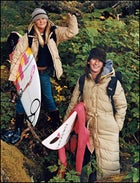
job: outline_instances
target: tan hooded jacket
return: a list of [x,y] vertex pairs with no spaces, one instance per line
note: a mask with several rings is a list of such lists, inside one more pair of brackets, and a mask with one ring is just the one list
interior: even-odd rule
[[[83,91],[83,101],[85,105],[86,111],[87,127],[90,131],[90,148],[91,154],[95,150],[96,155],[96,159],[98,166],[102,173],[103,178],[104,177],[120,173],[119,154],[119,131],[122,129],[125,117],[127,106],[126,98],[122,87],[119,81],[117,81],[117,85],[115,93],[113,97],[115,106],[116,112],[115,116],[114,116],[111,102],[107,94],[106,89],[109,82],[111,78],[114,74],[114,70],[112,66],[112,61],[108,60],[103,70],[102,75],[98,83],[95,82],[90,74],[90,79],[85,78],[85,81]],[[67,110],[65,118],[66,119],[69,113],[73,108],[79,101],[79,94],[80,96],[79,87],[79,81],[78,81],[73,92],[72,96],[71,101]],[[98,180],[100,177],[98,174]]]
[[[49,49],[52,56],[53,63],[57,79],[61,79],[60,78],[63,73],[62,65],[57,47],[59,43],[70,39],[76,35],[77,33],[78,35],[78,26],[77,19],[75,15],[70,15],[68,18],[68,27],[66,27],[56,26],[55,32],[56,36],[56,44],[55,41],[52,39],[50,39],[52,32],[48,34],[48,30],[53,24],[52,22],[48,20],[49,26],[49,28],[47,28],[45,34],[47,35],[46,38],[45,42],[47,43]],[[15,81],[16,80],[16,76],[18,69],[20,61],[20,59],[22,55],[26,50],[28,47],[28,37],[27,32],[20,40],[16,47],[14,51],[13,58],[11,65],[10,72],[9,80],[11,81]],[[39,43],[38,36],[36,35],[33,37],[31,49],[33,53],[35,59],[37,62],[37,56],[39,47]],[[28,31],[30,31],[32,28],[33,24],[29,25]]]

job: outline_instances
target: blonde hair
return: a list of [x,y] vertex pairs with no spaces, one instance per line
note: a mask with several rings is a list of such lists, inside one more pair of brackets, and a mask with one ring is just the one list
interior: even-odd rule
[[38,29],[38,28],[34,22],[31,23],[28,28],[29,32],[32,28],[33,27],[34,27],[35,35],[36,35],[41,46],[44,47],[44,43],[45,45],[48,41],[48,39],[50,32],[51,26],[55,24],[49,20],[48,19],[47,24],[45,30],[45,42]]

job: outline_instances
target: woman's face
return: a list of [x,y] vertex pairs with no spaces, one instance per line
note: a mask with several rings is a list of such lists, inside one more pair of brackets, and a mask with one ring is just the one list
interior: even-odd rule
[[40,32],[42,33],[44,31],[47,24],[47,19],[46,18],[42,18],[37,20],[36,20],[35,24]]
[[90,72],[94,74],[97,73],[95,74],[99,74],[101,71],[103,67],[103,62],[98,59],[91,59],[88,63],[90,67]]

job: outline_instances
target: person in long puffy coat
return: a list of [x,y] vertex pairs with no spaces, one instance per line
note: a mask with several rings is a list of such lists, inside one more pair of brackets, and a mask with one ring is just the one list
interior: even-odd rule
[[[46,113],[50,116],[53,124],[54,129],[58,128],[61,123],[59,116],[59,110],[58,110],[53,97],[51,88],[50,77],[55,77],[59,80],[63,73],[62,65],[61,60],[59,54],[58,48],[59,43],[70,39],[75,36],[78,32],[78,24],[76,16],[69,13],[67,15],[67,26],[59,26],[55,25],[52,21],[50,21],[45,10],[40,8],[36,8],[32,13],[32,20],[28,28],[27,34],[26,32],[23,37],[21,37],[13,53],[13,58],[11,64],[9,80],[14,82],[15,81],[20,62],[20,59],[22,55],[28,47],[31,47],[32,52],[36,61],[39,73],[40,81],[41,85],[42,99],[44,103]],[[15,134],[17,129],[21,132],[22,127],[23,129],[24,110],[21,104],[21,100],[18,100],[16,106],[16,113]],[[15,143],[18,140],[20,136],[16,135],[17,138],[11,143]]]
[[111,102],[106,89],[111,78],[111,77],[115,75],[115,72],[113,68],[113,64],[111,60],[106,60],[106,52],[102,49],[97,47],[92,49],[87,60],[87,64],[85,72],[85,81],[83,89],[82,97],[79,90],[79,78],[73,92],[72,97],[67,110],[64,119],[66,119],[68,115],[73,108],[79,101],[83,101],[85,105],[87,127],[90,131],[90,147],[88,155],[95,153],[97,165],[98,165],[97,178],[98,179],[120,173],[119,150],[119,133],[122,129],[124,122],[125,117],[127,108],[127,103],[123,88],[122,89],[121,83],[117,79],[117,84],[114,96],[113,97],[114,104],[116,111],[114,115]]

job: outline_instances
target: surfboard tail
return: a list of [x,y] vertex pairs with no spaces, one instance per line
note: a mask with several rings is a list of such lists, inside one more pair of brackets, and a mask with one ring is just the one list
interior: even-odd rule
[[48,148],[52,150],[57,150],[65,146],[69,139],[70,135],[71,132],[74,125],[75,120],[77,115],[77,113],[75,110],[69,117],[58,129],[45,139],[42,142],[43,145]]

